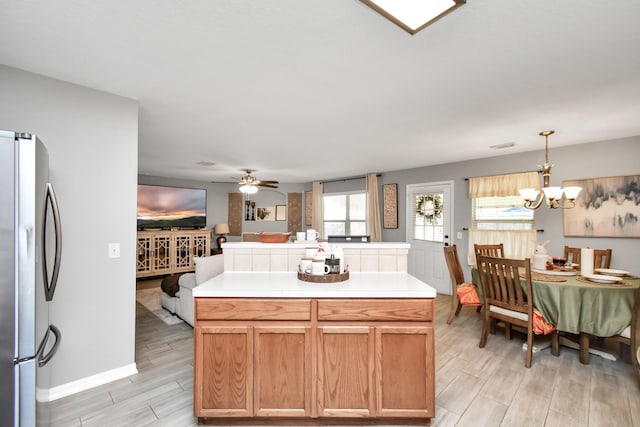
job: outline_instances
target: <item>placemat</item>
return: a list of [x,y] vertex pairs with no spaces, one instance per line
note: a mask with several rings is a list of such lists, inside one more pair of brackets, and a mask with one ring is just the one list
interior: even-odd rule
[[[538,281],[549,282],[566,282],[567,280],[565,277],[561,276],[550,275],[541,273],[533,272],[531,272],[531,276],[532,280]],[[525,274],[524,273],[520,273],[520,278],[525,278]]]
[[623,281],[614,283],[601,283],[592,281],[582,276],[577,276],[576,280],[586,283],[594,285],[611,286],[616,286],[621,287],[628,286],[632,286],[632,284],[628,282]]

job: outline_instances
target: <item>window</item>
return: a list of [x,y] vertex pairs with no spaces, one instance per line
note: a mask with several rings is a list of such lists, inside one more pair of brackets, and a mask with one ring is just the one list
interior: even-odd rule
[[444,193],[429,193],[427,194],[415,194],[413,212],[414,210],[414,232],[413,238],[416,240],[421,240],[437,242],[444,242],[444,224],[443,209]]
[[534,210],[526,209],[523,205],[522,197],[518,196],[500,196],[496,197],[478,197],[472,199],[472,214],[473,228],[478,229],[526,230],[533,229],[534,219]]
[[362,193],[329,194],[323,195],[324,236],[331,236],[366,235],[366,195],[363,191]]

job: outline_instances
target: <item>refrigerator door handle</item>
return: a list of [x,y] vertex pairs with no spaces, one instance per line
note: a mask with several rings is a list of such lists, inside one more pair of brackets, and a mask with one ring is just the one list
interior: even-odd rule
[[[43,260],[42,264],[43,268],[46,301],[52,301],[57,283],[60,268],[62,236],[61,233],[61,224],[58,204],[52,183],[47,183],[45,193],[45,206],[43,214],[43,233],[42,256]],[[55,246],[54,263],[50,281],[48,273],[46,252],[47,250],[46,240],[47,220],[47,213],[50,206],[53,218],[55,233]]]
[[[51,359],[54,356],[58,349],[61,341],[61,333],[59,329],[54,325],[49,325],[49,328],[46,333],[40,344],[36,354],[38,366],[41,367],[45,366]],[[48,354],[43,354],[49,340],[51,331],[55,337],[55,342],[52,347],[47,353]]]

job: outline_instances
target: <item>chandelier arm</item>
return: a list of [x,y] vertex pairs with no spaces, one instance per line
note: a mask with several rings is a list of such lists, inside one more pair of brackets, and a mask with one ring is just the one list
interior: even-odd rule
[[525,200],[524,205],[524,207],[531,210],[535,210],[539,208],[541,205],[545,197],[543,192],[540,191],[537,196],[535,200]]

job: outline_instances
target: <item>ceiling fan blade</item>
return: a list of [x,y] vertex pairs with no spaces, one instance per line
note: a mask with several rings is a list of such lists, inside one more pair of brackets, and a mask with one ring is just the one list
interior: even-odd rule
[[261,183],[257,183],[256,186],[267,188],[278,188],[278,186],[276,185]]
[[259,180],[255,182],[258,184],[279,184],[279,182],[278,181],[266,180]]

